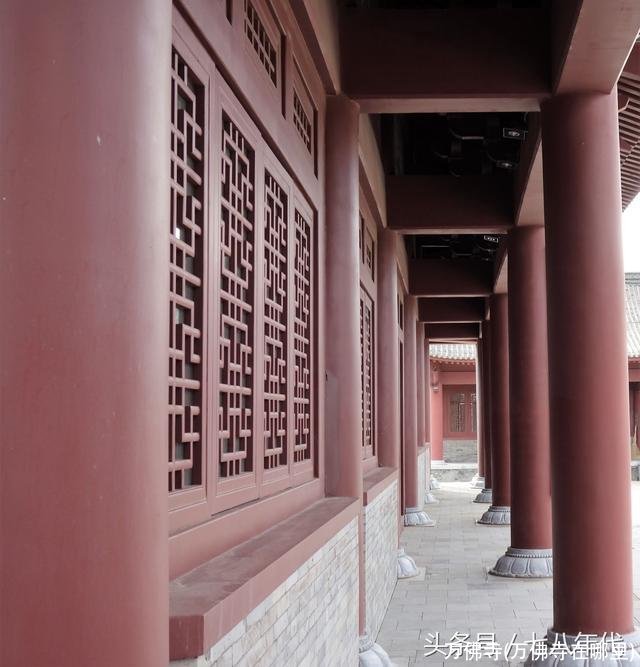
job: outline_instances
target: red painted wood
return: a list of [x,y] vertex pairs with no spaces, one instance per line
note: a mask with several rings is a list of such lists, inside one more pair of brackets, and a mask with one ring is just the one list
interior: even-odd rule
[[503,233],[512,227],[512,190],[510,180],[501,174],[492,177],[470,176],[455,178],[440,175],[420,176],[386,176],[387,214],[389,227],[395,231],[411,234],[482,234]]
[[[474,439],[478,436],[477,429],[473,429],[476,410],[476,403],[475,399],[476,391],[475,385],[450,385],[443,385],[443,434],[445,439],[462,439],[469,440]],[[459,412],[455,413],[458,405]]]
[[432,460],[443,461],[443,385],[440,384],[437,378],[437,372],[432,369],[431,374],[430,409],[431,422],[430,427],[430,434],[431,452]]
[[476,358],[475,379],[477,422],[477,454],[478,476],[484,478],[485,457],[484,416],[484,402],[486,399],[482,384],[482,370],[484,362],[482,344],[481,340],[478,340],[476,348]]
[[521,227],[511,232],[509,240],[509,366],[511,497],[511,547],[527,549],[551,549],[551,504],[549,442],[549,414],[545,258],[545,235],[543,227]]
[[171,6],[154,0],[99,2],[52,0],[46,3],[3,2],[0,11],[0,74],[3,162],[0,179],[3,255],[0,283],[3,322],[0,350],[3,437],[0,449],[0,627],[0,664],[8,666],[36,664],[157,667],[168,663],[167,528],[167,387],[168,313]]
[[507,307],[507,295],[496,294],[490,298],[491,318],[491,421],[493,506],[510,506],[511,498],[510,465],[509,406],[508,334]]
[[485,308],[484,299],[478,298],[419,298],[418,302],[419,316],[420,321],[430,323],[459,323],[480,322],[484,319],[485,313]]
[[[628,392],[628,367],[625,330],[617,108],[616,95],[585,94],[556,97],[542,108],[545,201],[548,326],[554,569],[554,630],[569,633],[631,632],[633,626],[629,475]],[[607,340],[607,354],[593,354]]]
[[479,324],[475,322],[471,323],[427,323],[426,330],[429,339],[435,342],[440,341],[446,341],[444,342],[467,340],[473,341],[478,339],[479,335]]
[[419,447],[424,447],[427,441],[425,426],[425,337],[424,324],[420,322],[416,322],[416,351],[417,373],[417,409],[416,413],[417,421],[417,438]]
[[401,389],[399,381],[397,294],[398,294],[398,273],[395,249],[396,234],[388,230],[381,230],[378,239],[378,282],[377,286],[378,310],[378,385],[384,389],[384,400],[379,401],[378,412],[378,459],[381,465],[400,469],[400,415],[398,401]]
[[[433,11],[416,9],[362,9],[350,8],[343,13],[341,62],[343,66],[343,85],[346,92],[361,102],[366,112],[397,112],[446,110],[427,106],[446,99],[448,110],[476,110],[483,98],[492,98],[493,108],[483,108],[488,111],[515,107],[521,110],[535,109],[535,101],[549,94],[546,48],[547,17],[541,9],[509,9],[488,11],[450,8],[446,11]],[[428,62],[446,63],[447,67],[423,67]],[[456,105],[456,101],[464,101],[462,107]]]
[[407,296],[404,302],[404,404],[402,413],[404,425],[404,465],[405,487],[405,502],[404,509],[418,506],[418,471],[417,466],[418,446],[417,405],[417,371],[416,348],[416,335],[417,301],[415,297]]
[[326,488],[329,495],[347,496],[362,498],[361,441],[359,299],[359,268],[358,247],[359,225],[358,176],[358,106],[343,95],[328,98],[327,107],[328,142],[326,147],[327,213],[326,297],[327,301],[326,336],[327,393],[326,433],[331,445],[326,451]]
[[377,282],[377,260],[378,246],[376,226],[363,193],[360,192],[359,259],[360,290],[359,294],[360,308],[361,391],[362,445],[363,471],[377,466],[377,409],[378,405],[377,380],[377,356],[376,341],[378,329]]
[[491,328],[489,320],[485,320],[482,324],[482,336],[478,345],[482,347],[481,388],[481,392],[484,397],[481,402],[482,416],[481,420],[482,426],[482,435],[484,442],[484,466],[485,488],[492,489],[492,406],[492,399],[491,376],[492,367],[491,338]]
[[493,270],[490,263],[466,259],[447,260],[431,259],[414,259],[409,261],[410,291],[412,295],[424,297],[432,296],[437,297],[484,297],[491,294],[493,283]]

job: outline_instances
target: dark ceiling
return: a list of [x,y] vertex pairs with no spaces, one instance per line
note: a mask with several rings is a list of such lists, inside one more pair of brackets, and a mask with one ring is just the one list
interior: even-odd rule
[[449,175],[454,176],[508,174],[517,167],[520,157],[520,149],[528,131],[526,113],[450,113],[446,114],[398,114],[381,116],[381,130],[386,172],[391,175]]

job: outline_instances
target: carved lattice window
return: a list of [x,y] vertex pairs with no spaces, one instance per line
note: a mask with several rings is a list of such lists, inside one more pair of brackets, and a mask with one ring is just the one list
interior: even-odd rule
[[374,373],[374,333],[373,329],[374,317],[373,302],[367,293],[361,289],[360,300],[360,332],[361,354],[361,401],[362,423],[362,435],[363,457],[371,456],[374,451],[374,420],[375,416],[374,411],[375,378]]
[[274,85],[278,88],[279,50],[278,37],[275,28],[267,25],[268,18],[262,16],[252,0],[245,0],[244,5],[245,14],[244,19],[244,31],[247,38],[266,73]]
[[361,412],[362,430],[361,439],[363,459],[368,459],[376,454],[376,386],[375,363],[375,305],[376,295],[375,272],[375,238],[376,230],[375,225],[363,201],[363,211],[360,216],[359,243],[360,269],[360,338],[361,360]]
[[[182,25],[174,29],[171,87],[170,287],[168,409],[168,479],[171,531],[197,525],[214,514],[312,479],[317,465],[314,427],[316,394],[315,347],[315,214],[293,178],[280,163],[197,39]],[[264,18],[265,2],[254,0],[245,5],[255,34],[262,40],[256,17]],[[268,40],[261,45],[269,55]],[[253,60],[252,50],[244,54]]]
[[253,396],[254,358],[254,229],[255,203],[255,150],[227,114],[222,113],[221,192],[220,231],[220,319],[219,365],[219,474],[221,478],[237,477],[253,470],[254,418]]
[[312,345],[313,325],[313,232],[311,220],[296,208],[294,218],[295,245],[293,271],[294,279],[293,293],[295,301],[293,334],[294,340],[294,436],[294,462],[297,463],[311,459],[313,451],[312,402],[313,376],[313,349]]
[[205,87],[175,48],[172,53],[171,100],[171,206],[169,238],[170,250],[169,393],[168,492],[182,491],[203,484],[202,391],[203,262],[205,150],[204,105],[206,94]]
[[292,83],[292,100],[291,104],[292,110],[292,121],[294,126],[301,141],[313,162],[315,172],[317,175],[316,142],[317,108],[310,93],[309,89],[301,73],[298,63],[294,60]]
[[287,464],[287,383],[288,291],[288,201],[285,191],[273,176],[266,170],[264,189],[264,371],[264,468],[271,469]]

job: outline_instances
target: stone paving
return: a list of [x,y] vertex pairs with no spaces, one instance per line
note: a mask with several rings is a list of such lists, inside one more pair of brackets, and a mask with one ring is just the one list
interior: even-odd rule
[[[441,489],[434,493],[440,502],[425,508],[438,524],[433,528],[407,528],[402,532],[401,544],[425,572],[415,578],[398,582],[377,639],[398,667],[413,665],[445,665],[443,655],[424,657],[424,645],[432,633],[440,632],[440,643],[448,641],[455,632],[469,634],[472,641],[478,632],[495,633],[496,641],[504,645],[517,633],[517,641],[530,640],[533,633],[542,637],[552,620],[552,581],[509,579],[489,575],[488,571],[509,544],[509,527],[481,526],[475,523],[487,506],[471,502],[479,490],[469,488],[468,483],[441,483]],[[634,596],[636,624],[640,626],[640,482],[633,482],[632,487],[634,546]],[[499,661],[480,660],[471,664],[507,664]],[[464,661],[447,660],[446,667],[454,667]]]

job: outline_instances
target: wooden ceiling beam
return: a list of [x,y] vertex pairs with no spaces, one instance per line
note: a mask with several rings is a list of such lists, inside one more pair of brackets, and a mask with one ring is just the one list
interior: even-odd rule
[[425,325],[425,335],[430,342],[443,341],[477,340],[480,336],[479,323],[431,323]]
[[429,176],[386,176],[387,216],[389,228],[407,234],[489,234],[504,233],[511,228],[513,215],[512,192],[509,179],[495,176],[474,176],[456,177],[445,175]]
[[486,310],[485,301],[483,298],[419,298],[418,305],[419,320],[423,322],[432,323],[467,323],[480,322],[484,319]]
[[493,263],[470,259],[414,259],[409,261],[409,289],[411,294],[420,297],[484,297],[491,295],[493,284]]
[[539,8],[457,9],[440,10],[418,9],[370,9],[346,8],[341,17],[341,56],[343,88],[346,94],[358,101],[364,113],[396,113],[454,111],[527,111],[539,109],[539,102],[550,94],[548,55],[548,21],[545,11]]

